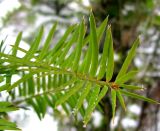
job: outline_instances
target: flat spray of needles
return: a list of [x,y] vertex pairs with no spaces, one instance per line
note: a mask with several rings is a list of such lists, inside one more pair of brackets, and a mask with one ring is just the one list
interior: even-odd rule
[[[39,50],[39,45],[42,39],[43,33],[43,26],[40,28],[28,51],[19,47],[22,37],[22,32],[19,33],[14,45],[12,45],[12,49],[10,54],[4,54],[3,40],[1,43],[0,48],[0,63],[1,69],[0,78],[1,82],[5,81],[5,84],[0,87],[0,91],[5,91],[9,92],[9,101],[1,101],[0,104],[1,108],[0,111],[6,113],[10,111],[18,110],[20,108],[20,104],[24,103],[33,107],[39,118],[42,119],[45,115],[47,111],[47,107],[49,106],[56,111],[60,105],[67,115],[73,114],[76,119],[78,112],[83,119],[84,127],[86,126],[90,119],[95,108],[100,109],[99,103],[105,95],[110,95],[112,106],[112,117],[114,118],[116,111],[116,100],[118,100],[125,111],[126,109],[123,95],[129,97],[157,104],[160,104],[153,100],[137,94],[133,93],[134,90],[141,90],[144,88],[134,85],[125,84],[139,72],[136,70],[127,70],[136,52],[137,47],[140,42],[139,37],[135,40],[115,80],[116,81],[111,81],[114,70],[114,53],[111,26],[107,25],[108,21],[108,17],[103,21],[99,27],[96,27],[95,20],[92,12],[89,19],[90,25],[90,32],[86,37],[86,26],[83,19],[79,24],[69,26],[64,34],[55,45],[53,48],[49,48],[56,30],[57,23],[56,22],[50,30],[42,48]],[[3,117],[0,117],[0,130],[8,129],[17,130],[16,124],[10,122]],[[99,53],[99,47],[101,39],[105,33],[105,40],[102,54]],[[20,76],[20,79],[13,83],[11,81],[15,74]],[[20,58],[16,55],[18,51],[25,53],[24,57]],[[101,80],[105,77],[105,81]],[[74,51],[72,47],[75,47]],[[85,103],[88,106],[84,106]]]

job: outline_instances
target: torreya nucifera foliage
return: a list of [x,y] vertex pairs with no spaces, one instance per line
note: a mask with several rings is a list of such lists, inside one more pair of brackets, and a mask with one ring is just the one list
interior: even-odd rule
[[[42,48],[38,48],[42,40],[43,32],[43,26],[40,28],[38,33],[32,43],[29,50],[26,50],[19,47],[22,37],[22,32],[19,33],[14,45],[12,47],[11,53],[7,54],[4,53],[3,41],[1,42],[0,49],[0,70],[1,68],[0,77],[0,82],[6,83],[0,87],[0,91],[9,92],[10,96],[9,101],[1,101],[0,104],[1,107],[0,112],[6,112],[17,110],[21,103],[25,103],[32,106],[40,119],[42,119],[45,115],[49,106],[54,110],[58,110],[57,106],[61,106],[67,115],[73,114],[76,117],[78,113],[82,116],[84,125],[88,123],[91,118],[92,113],[104,96],[107,95],[108,90],[110,90],[110,95],[112,103],[112,115],[114,119],[116,109],[116,101],[118,99],[123,109],[126,110],[125,104],[123,96],[127,96],[153,103],[158,104],[158,102],[140,95],[133,93],[134,90],[140,90],[144,88],[133,85],[128,85],[127,82],[137,74],[138,70],[127,70],[136,52],[137,47],[139,44],[139,37],[135,40],[114,82],[111,81],[114,70],[114,53],[111,26],[107,25],[108,19],[107,17],[98,28],[96,27],[95,20],[92,12],[89,18],[90,26],[90,32],[86,37],[86,26],[83,19],[79,24],[71,25],[66,31],[53,48],[49,48],[56,30],[57,23],[56,22],[50,30]],[[2,116],[0,119],[0,130],[9,129],[14,130],[18,129],[15,124],[8,121]],[[102,54],[99,53],[99,47],[102,36],[105,32],[105,40]],[[11,81],[15,74],[20,76],[20,79],[13,83]],[[18,51],[25,53],[25,56],[21,58],[16,55]],[[104,76],[107,81],[101,81]],[[87,102],[87,107],[83,104]]]

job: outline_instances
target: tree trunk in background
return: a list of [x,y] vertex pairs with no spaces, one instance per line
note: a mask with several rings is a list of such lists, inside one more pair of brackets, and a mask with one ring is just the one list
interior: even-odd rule
[[[160,106],[158,105],[152,104],[145,102],[143,102],[142,107],[142,111],[140,117],[139,124],[136,130],[137,131],[160,131]],[[160,101],[160,80],[159,80],[154,87],[148,87],[147,90],[147,97],[149,97],[158,101]]]

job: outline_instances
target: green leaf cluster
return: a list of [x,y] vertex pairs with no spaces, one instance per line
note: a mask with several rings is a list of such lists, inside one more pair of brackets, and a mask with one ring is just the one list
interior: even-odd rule
[[[0,117],[0,130],[19,130],[21,129],[17,128],[16,124],[7,120],[5,119],[7,118]],[[1,101],[0,104],[0,108],[1,106],[0,110],[0,114],[2,114],[12,111],[18,110],[18,108],[14,106],[14,105],[9,102]]]
[[[53,48],[50,48],[56,29],[57,23],[53,25],[53,26],[50,30],[42,48],[38,48],[43,36],[43,27],[40,28],[39,31],[31,45],[30,49],[28,51],[19,47],[20,42],[22,37],[22,33],[19,34],[15,43],[12,47],[12,54],[6,54],[1,51],[0,54],[1,59],[0,60],[1,75],[5,77],[7,83],[0,87],[0,91],[8,91],[15,105],[18,105],[25,102],[33,107],[40,119],[42,119],[47,111],[47,107],[50,106],[55,111],[61,112],[58,107],[61,106],[67,115],[71,115],[73,113],[76,118],[78,113],[82,116],[85,126],[89,121],[91,119],[92,113],[99,103],[105,96],[109,89],[111,90],[112,112],[113,117],[115,116],[116,108],[116,100],[118,99],[123,109],[126,109],[123,95],[153,103],[159,103],[151,99],[126,91],[129,90],[138,90],[143,88],[131,85],[125,83],[136,75],[137,71],[128,71],[129,66],[136,52],[137,47],[139,44],[139,38],[136,39],[125,60],[117,76],[115,82],[111,81],[114,71],[114,55],[113,42],[111,30],[111,26],[107,25],[108,19],[107,17],[98,28],[92,13],[91,13],[89,20],[90,24],[90,32],[87,36],[85,22],[83,19],[79,24],[71,25],[57,43],[55,43]],[[102,36],[105,36],[104,46],[102,55],[99,52],[99,48]],[[16,74],[19,75],[20,79],[13,83],[11,83],[12,75]],[[17,56],[17,50],[24,52],[25,56],[21,58]],[[4,108],[5,111],[12,109]],[[102,77],[107,80],[103,82]],[[17,90],[18,94],[14,92]],[[123,89],[119,88],[123,86]],[[19,97],[19,100],[15,99]]]

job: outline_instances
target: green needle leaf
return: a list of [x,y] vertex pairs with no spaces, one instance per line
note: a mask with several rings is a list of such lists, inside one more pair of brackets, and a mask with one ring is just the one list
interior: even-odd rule
[[56,108],[59,104],[60,105],[63,103],[70,97],[75,93],[82,87],[83,83],[79,83],[79,81],[76,85],[71,88],[69,88],[69,90],[56,101],[55,106]]
[[111,47],[110,44],[112,44],[110,40],[110,28],[108,28],[106,33],[105,42],[104,43],[103,52],[100,63],[100,70],[98,74],[97,79],[99,79],[103,78],[104,75],[106,71],[106,66],[107,60],[109,56],[109,52],[107,51],[109,51],[109,47]]
[[[88,75],[89,69],[90,69],[91,61],[92,54],[91,45],[89,45],[89,48],[83,62],[85,63],[81,64],[85,67],[84,68],[83,73]],[[85,65],[83,65],[83,64],[84,64]]]
[[[107,93],[108,89],[108,87],[106,86],[103,87],[101,91],[99,86],[95,87],[95,88],[92,93],[91,96],[88,107],[87,108],[84,118],[84,124],[86,125],[91,118],[91,115],[93,111],[98,104],[105,95]],[[98,96],[98,92],[99,94]],[[100,91],[100,94],[99,92]]]
[[76,48],[76,52],[75,57],[73,63],[73,70],[76,71],[77,71],[80,59],[82,50],[82,46],[85,34],[85,27],[84,20],[83,20],[80,25],[79,34],[78,43],[76,44],[78,44]]
[[0,105],[1,109],[0,107],[0,112],[8,112],[18,110],[18,108],[11,104],[11,103],[3,101],[3,103],[1,100]]
[[102,23],[97,29],[97,38],[99,45],[100,43],[100,41],[106,29],[108,21],[108,17],[106,17],[106,18]]
[[125,103],[120,91],[118,90],[117,89],[116,93],[120,103],[123,109],[126,111],[126,108]]
[[40,120],[42,119],[41,110],[38,105],[36,101],[34,99],[30,99],[26,101],[28,102],[27,103],[31,105],[32,105],[33,108],[38,116]]
[[0,76],[0,83],[3,82],[4,78],[3,76]]
[[65,57],[71,47],[73,43],[77,41],[77,38],[79,34],[78,35],[79,30],[79,26],[77,26],[73,34],[68,42],[67,43],[65,48],[64,46],[64,49],[61,55],[60,56],[58,62],[57,60],[57,64],[61,65],[62,62],[65,62]]
[[133,98],[142,100],[148,102],[156,104],[160,104],[160,103],[156,101],[149,98],[147,98],[143,96],[129,92],[122,90],[119,91],[121,92],[125,95]]
[[[98,97],[98,102],[105,96],[108,90],[108,87],[106,86],[104,86],[101,91]],[[98,103],[97,102],[97,104],[98,104]]]
[[109,37],[105,39],[108,39],[109,46],[108,49],[108,58],[106,72],[106,81],[110,81],[113,75],[114,67],[114,54],[113,45],[113,41],[112,36],[111,29],[109,26],[108,36],[106,37]]
[[55,59],[55,55],[60,51],[62,50],[60,50],[63,46],[63,45],[70,34],[74,29],[75,29],[76,25],[73,25],[69,27],[68,28],[64,34],[61,38],[57,43],[55,46],[50,52],[47,56],[47,58],[51,58],[50,62],[53,62]]
[[48,52],[47,52],[51,41],[53,36],[54,36],[55,31],[56,29],[57,23],[55,23],[50,30],[50,31],[47,37],[43,47],[41,51],[37,60],[38,61],[42,60],[43,58]]
[[88,94],[91,88],[91,83],[87,83],[85,87],[82,91],[80,96],[74,109],[74,114],[76,115],[78,111],[82,105],[84,100]]
[[126,73],[131,62],[134,56],[135,56],[136,50],[140,42],[139,38],[137,38],[134,42],[132,47],[129,52],[122,66],[120,71],[117,76],[116,79],[117,80]]
[[21,130],[18,128],[17,128],[16,124],[12,122],[8,122],[10,121],[4,119],[0,119],[0,130],[15,130],[13,131],[17,130]]
[[[104,32],[106,29],[106,28],[108,21],[108,16],[97,29],[97,39],[99,43],[101,39],[101,37],[102,37]],[[88,43],[90,38],[89,39],[90,35],[88,35],[84,40],[84,45]]]
[[116,106],[116,91],[113,89],[111,89],[111,93],[112,105],[112,113],[113,123],[114,121],[115,114]]
[[43,27],[43,25],[40,29],[40,30],[36,38],[31,45],[31,46],[28,52],[24,57],[24,60],[29,60],[34,56],[34,52],[35,54],[38,49],[38,47],[42,38],[43,34],[43,29],[44,31]]
[[91,12],[90,19],[90,32],[91,38],[90,36],[90,41],[92,52],[91,65],[90,74],[91,76],[95,76],[97,70],[98,64],[98,51],[99,51],[98,47],[98,43],[96,30],[96,26],[94,17],[92,13]]
[[83,125],[86,125],[90,119],[93,111],[97,103],[99,91],[100,91],[100,87],[101,86],[97,85],[93,88],[93,90],[90,97],[87,109],[86,110],[83,123],[85,124]]
[[31,77],[32,77],[33,73],[32,73],[25,75],[25,76],[18,80],[7,89],[7,91],[11,91],[12,89],[16,87],[21,83],[27,80]]
[[1,86],[0,87],[0,92],[8,89],[10,85],[10,83],[6,83],[8,84],[5,84]]
[[16,56],[19,45],[22,38],[22,32],[20,32],[17,37],[15,43],[14,48],[12,48],[12,55],[15,56]]
[[118,84],[122,84],[126,82],[131,79],[133,79],[138,72],[139,71],[130,71],[130,72],[122,76],[118,79],[116,79],[115,83]]
[[120,84],[119,85],[119,86],[127,89],[136,90],[144,90],[144,88],[142,87],[132,85]]

